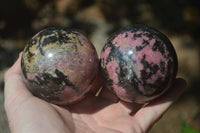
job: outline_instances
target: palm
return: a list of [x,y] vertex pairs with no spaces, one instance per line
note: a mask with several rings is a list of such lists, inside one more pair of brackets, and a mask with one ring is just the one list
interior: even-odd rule
[[29,132],[40,133],[46,132],[59,133],[66,133],[70,132],[77,133],[86,133],[95,132],[100,133],[104,132],[109,133],[117,133],[121,132],[130,133],[137,132],[135,133],[140,133],[148,131],[151,126],[156,122],[169,107],[176,98],[180,95],[182,91],[185,86],[185,82],[181,79],[177,80],[175,85],[166,95],[161,98],[156,100],[148,105],[142,108],[140,108],[142,105],[126,103],[121,101],[112,94],[105,89],[101,92],[99,96],[95,96],[91,93],[83,100],[79,103],[68,106],[62,107],[48,103],[33,96],[27,89],[23,83],[21,71],[20,66],[20,59],[19,59],[7,73],[5,77],[5,102],[6,112],[10,123],[11,131],[16,132],[25,133]]
[[[21,110],[26,110],[27,116],[23,111],[22,116],[18,115],[25,118],[23,122],[23,126],[24,130],[30,130],[30,126],[33,132],[37,132],[38,130],[43,131],[37,127],[39,126],[43,128],[49,126],[48,131],[54,132],[53,131],[61,132],[66,133],[70,131],[73,132],[81,133],[88,132],[86,133],[95,132],[103,133],[101,132],[112,133],[125,132],[127,133],[132,132],[135,130],[140,130],[134,128],[134,121],[133,116],[129,115],[133,110],[125,105],[125,103],[118,101],[118,99],[112,95],[108,97],[104,95],[102,97],[101,95],[97,97],[92,95],[87,97],[87,98],[79,103],[70,106],[62,107],[55,105],[50,104],[44,101],[32,96],[22,102],[20,106],[19,104],[17,112]],[[9,104],[15,104],[14,102]],[[14,105],[8,105],[11,107]],[[15,117],[17,114],[15,111]],[[65,128],[69,126],[71,128]],[[24,125],[28,125],[27,127]],[[45,132],[47,132],[45,128]],[[137,109],[136,105],[135,106]]]
[[[115,133],[122,132],[127,132],[125,133],[133,132],[133,130],[137,130],[133,127],[134,120],[132,116],[129,114],[134,110],[130,108],[131,106],[129,106],[129,108],[127,103],[120,102],[116,97],[108,92],[103,92],[97,97],[92,95],[88,96],[85,100],[77,104],[69,106],[68,109],[71,113],[74,123],[77,132],[83,132],[85,131],[90,132],[88,131],[95,132],[100,132],[98,133],[107,132]],[[136,104],[134,104],[136,105],[131,107],[135,107],[135,109],[137,109]]]

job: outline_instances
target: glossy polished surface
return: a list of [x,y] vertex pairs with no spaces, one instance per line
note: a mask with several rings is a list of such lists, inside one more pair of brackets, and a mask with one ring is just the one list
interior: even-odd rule
[[23,73],[24,75],[25,83],[28,88],[34,95],[47,101],[52,103],[59,104],[59,105],[72,103],[77,101],[84,97],[85,94],[91,89],[96,81],[99,72],[99,68],[98,66],[99,62],[96,50],[89,40],[84,36],[78,32],[66,30],[61,28],[49,28],[40,32],[33,37],[29,42],[25,48],[24,51],[21,64]]
[[172,84],[176,76],[177,70],[177,57],[174,49],[171,43],[165,35],[154,29],[144,26],[136,26],[134,27],[130,27],[119,32],[110,37],[107,41],[102,51],[101,56],[101,69],[103,74],[106,81],[106,87],[113,91],[118,97],[125,101],[130,102],[134,101],[141,103],[147,102],[154,99],[166,91]]

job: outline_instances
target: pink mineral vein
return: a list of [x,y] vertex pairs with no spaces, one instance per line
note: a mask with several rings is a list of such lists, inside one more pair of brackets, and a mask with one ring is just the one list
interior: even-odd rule
[[118,83],[119,81],[117,72],[118,73],[119,73],[119,69],[118,62],[116,61],[110,61],[107,65],[107,69],[110,76],[110,78],[113,78],[111,79],[115,82],[113,83]]

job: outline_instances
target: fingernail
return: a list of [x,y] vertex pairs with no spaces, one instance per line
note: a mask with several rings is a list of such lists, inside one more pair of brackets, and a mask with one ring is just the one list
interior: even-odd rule
[[177,78],[176,80],[177,84],[179,84],[181,88],[182,88],[186,89],[187,85],[186,79],[185,81],[183,78]]

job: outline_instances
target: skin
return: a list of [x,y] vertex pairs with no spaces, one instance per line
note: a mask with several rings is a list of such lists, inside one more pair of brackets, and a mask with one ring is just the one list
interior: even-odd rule
[[151,128],[163,115],[172,104],[181,94],[186,86],[185,80],[181,79],[176,79],[175,84],[161,97],[151,102],[145,106],[134,103],[127,103],[120,100],[114,95],[110,93],[107,89],[103,88],[99,95],[95,97],[96,91],[94,90],[89,93],[85,99],[75,104],[62,107],[48,103],[34,96],[28,91],[23,82],[21,68],[20,64],[21,54],[13,66],[6,72],[5,77],[5,107],[10,127],[12,133],[61,133],[103,133],[101,132],[110,133],[143,133],[148,132]]

